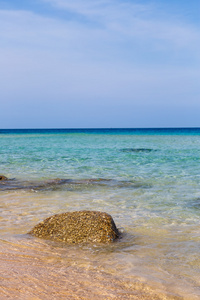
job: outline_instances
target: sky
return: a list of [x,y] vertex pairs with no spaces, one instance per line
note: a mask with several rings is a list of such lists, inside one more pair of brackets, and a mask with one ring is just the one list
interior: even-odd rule
[[0,0],[0,128],[110,128],[183,127],[200,127],[200,0],[72,0]]

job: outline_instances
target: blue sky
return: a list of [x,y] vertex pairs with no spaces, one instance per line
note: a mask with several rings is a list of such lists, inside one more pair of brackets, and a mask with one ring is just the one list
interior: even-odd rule
[[49,128],[134,127],[200,127],[200,10],[200,0],[174,0],[72,0],[14,0],[4,1],[0,0],[0,91],[1,95],[0,120],[0,128]]

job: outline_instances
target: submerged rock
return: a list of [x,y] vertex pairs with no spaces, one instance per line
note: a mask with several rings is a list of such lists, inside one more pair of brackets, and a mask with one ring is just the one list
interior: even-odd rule
[[119,232],[112,218],[109,214],[103,212],[93,211],[77,211],[73,212],[68,212],[54,215],[46,219],[42,222],[35,226],[29,233],[30,234],[40,238],[51,239],[59,241],[63,241],[71,244],[74,243],[107,243],[112,242],[119,237]]
[[0,181],[8,180],[8,178],[6,176],[2,175],[0,175]]
[[48,180],[37,181],[37,180],[33,181],[27,180],[19,180],[15,178],[7,178],[1,174],[0,176],[2,177],[0,187],[0,191],[21,190],[42,191],[49,190],[47,191],[54,190],[52,191],[61,189],[65,190],[72,190],[94,188],[104,186],[102,187],[132,188],[147,188],[151,187],[148,183],[137,181],[123,180],[119,180],[102,178],[80,179],[59,179],[59,178]]
[[120,150],[123,152],[136,152],[134,153],[141,152],[148,152],[157,151],[155,149],[143,148],[125,148]]

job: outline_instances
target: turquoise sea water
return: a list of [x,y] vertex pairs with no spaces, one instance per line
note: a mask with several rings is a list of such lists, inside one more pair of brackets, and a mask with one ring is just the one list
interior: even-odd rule
[[8,181],[0,181],[1,212],[0,217],[0,240],[30,243],[30,238],[26,234],[36,223],[53,214],[68,211],[84,209],[106,211],[112,215],[117,225],[123,233],[122,239],[110,247],[94,247],[84,246],[80,249],[82,262],[87,266],[98,267],[108,272],[132,279],[137,277],[152,285],[158,286],[168,294],[178,295],[190,299],[199,299],[200,295],[200,142],[200,129],[196,128],[186,129],[83,129],[67,130],[63,129],[47,130],[0,130],[0,173],[8,177]]

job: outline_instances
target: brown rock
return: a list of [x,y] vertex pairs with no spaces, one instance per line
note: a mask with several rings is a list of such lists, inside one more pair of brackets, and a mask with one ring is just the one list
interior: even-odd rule
[[8,178],[6,176],[2,175],[0,175],[0,181],[8,180]]
[[109,214],[103,212],[93,211],[76,211],[74,212],[68,212],[54,215],[46,219],[42,222],[35,226],[29,233],[37,237],[62,241],[72,244],[73,243],[105,243],[112,242],[119,237],[119,232],[112,218]]

